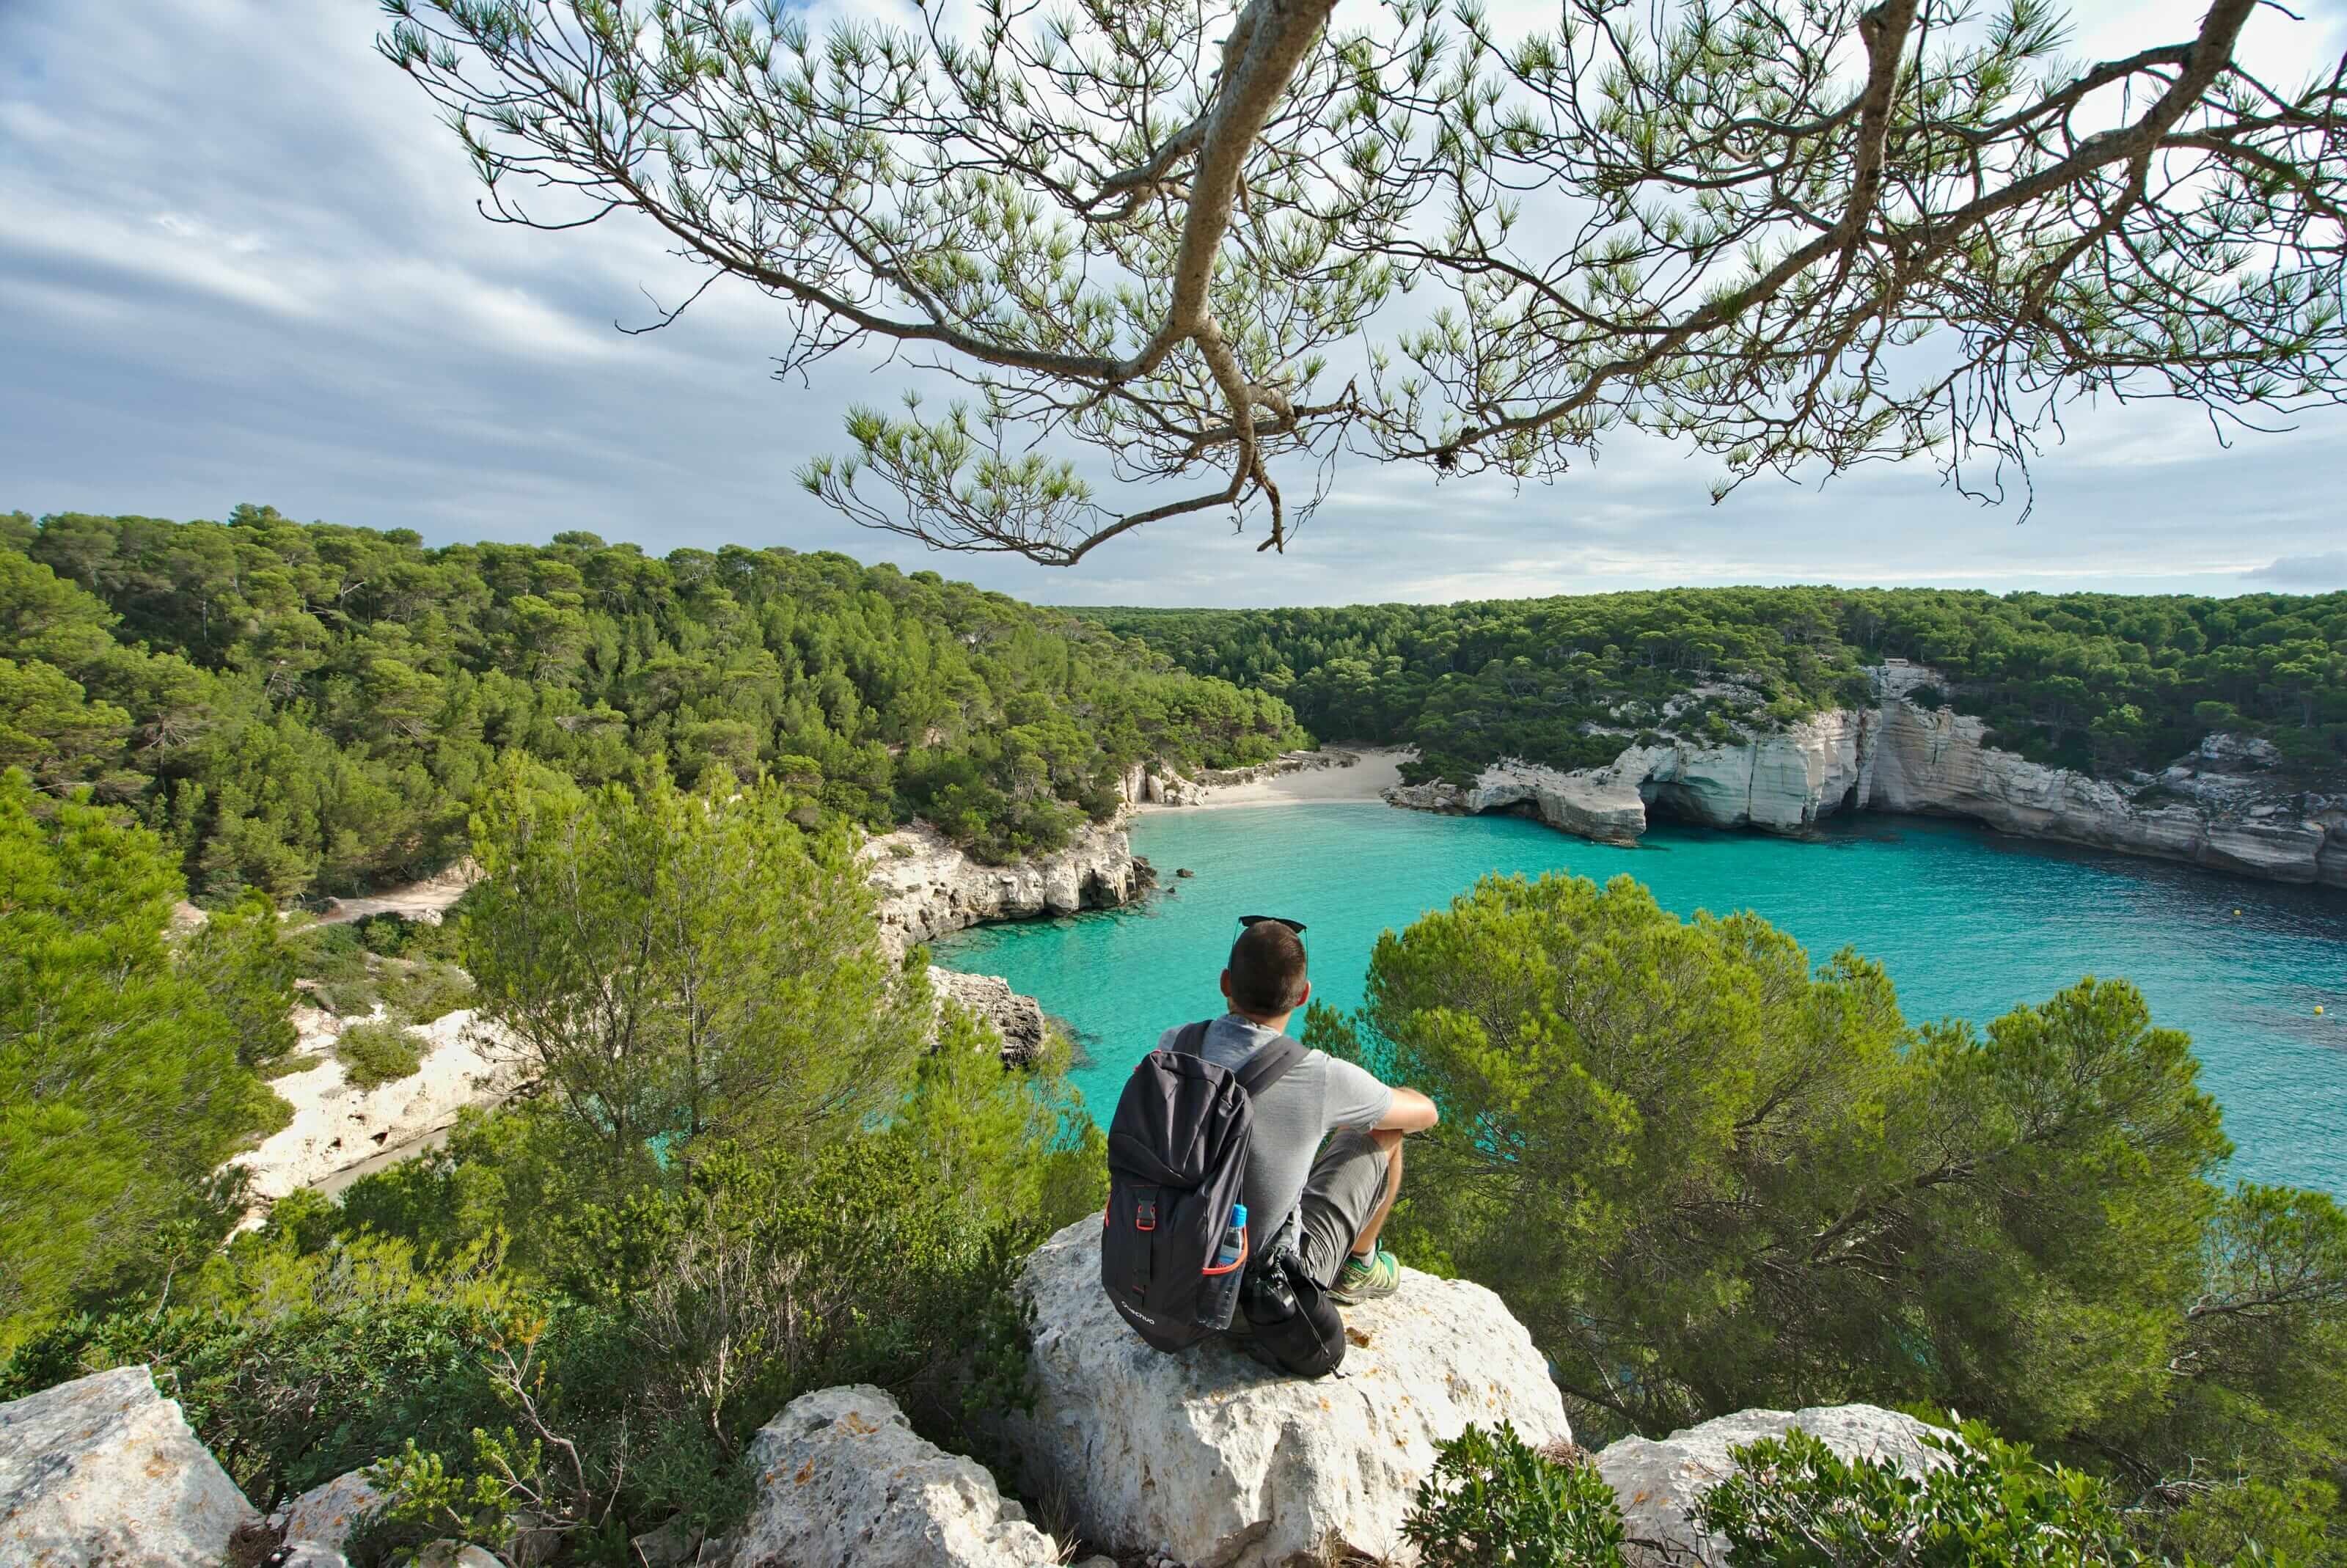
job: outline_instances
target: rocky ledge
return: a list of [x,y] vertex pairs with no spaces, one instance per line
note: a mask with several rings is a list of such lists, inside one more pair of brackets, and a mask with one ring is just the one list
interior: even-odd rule
[[896,952],[981,922],[1072,914],[1085,908],[1115,907],[1130,902],[1146,887],[1149,878],[1146,866],[1133,856],[1127,833],[1120,823],[1085,825],[1059,851],[1004,866],[978,862],[928,824],[917,824],[869,839],[860,850],[877,898],[882,940]]
[[1435,1443],[1455,1437],[1468,1423],[1509,1421],[1533,1445],[1568,1442],[1572,1436],[1561,1399],[1527,1333],[1490,1290],[1409,1270],[1396,1296],[1347,1311],[1349,1348],[1339,1376],[1310,1382],[1279,1377],[1223,1341],[1169,1357],[1149,1348],[1115,1313],[1100,1285],[1100,1223],[1090,1217],[1058,1233],[1028,1260],[1019,1289],[1035,1309],[1033,1412],[1008,1419],[1009,1435],[1024,1460],[1026,1491],[1063,1498],[1086,1540],[1117,1553],[1153,1552],[1198,1568],[1266,1568],[1339,1546],[1373,1557],[1394,1551],[1415,1488],[1433,1466]]
[[1001,1058],[1007,1065],[1021,1066],[1032,1061],[1042,1052],[1046,1040],[1045,1016],[1037,999],[1014,992],[1006,979],[998,977],[962,973],[931,966],[926,975],[934,996],[954,1001],[992,1026],[1001,1040]]
[[2114,782],[2032,762],[1987,744],[1984,721],[1914,700],[1943,683],[1925,667],[1901,664],[1877,669],[1875,707],[1829,711],[1768,733],[1747,733],[1717,743],[1678,739],[1626,746],[1608,765],[1565,772],[1510,760],[1487,768],[1466,788],[1443,782],[1387,790],[1393,805],[1465,814],[1522,809],[1564,831],[1612,844],[1635,843],[1655,814],[1721,827],[1797,834],[1838,813],[1870,811],[1952,815],[2011,833],[2168,859],[2272,880],[2347,886],[2347,799],[2298,791],[2276,780],[2274,749],[2266,742],[2219,734],[2160,773]]

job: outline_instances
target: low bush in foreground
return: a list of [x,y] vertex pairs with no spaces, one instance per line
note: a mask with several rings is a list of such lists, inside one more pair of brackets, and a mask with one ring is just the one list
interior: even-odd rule
[[[2004,1441],[1975,1422],[1923,1439],[1933,1458],[1922,1474],[1908,1475],[1886,1460],[1844,1460],[1812,1435],[1799,1430],[1733,1450],[1736,1471],[1696,1502],[1695,1517],[1726,1547],[1717,1561],[1749,1568],[2145,1568],[2163,1563],[2206,1568],[2332,1563],[2305,1521],[2269,1512],[2265,1521],[2286,1533],[2282,1551],[2239,1530],[2198,1553],[2166,1553],[2139,1539],[2104,1481],[2077,1471],[2039,1462],[2026,1447]],[[1402,1532],[1426,1568],[1624,1568],[1630,1546],[1614,1494],[1585,1457],[1559,1457],[1532,1449],[1504,1422],[1495,1431],[1471,1427],[1440,1450],[1436,1469],[1417,1492]]]

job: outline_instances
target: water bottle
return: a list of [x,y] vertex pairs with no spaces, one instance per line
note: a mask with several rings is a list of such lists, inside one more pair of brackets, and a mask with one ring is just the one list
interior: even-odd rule
[[1245,1253],[1247,1210],[1244,1204],[1235,1204],[1231,1223],[1225,1232],[1214,1263],[1215,1269],[1225,1269],[1235,1265]]

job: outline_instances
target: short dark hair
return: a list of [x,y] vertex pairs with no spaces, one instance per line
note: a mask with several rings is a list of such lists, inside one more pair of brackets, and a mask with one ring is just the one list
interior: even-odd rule
[[1227,968],[1230,1000],[1243,1012],[1267,1015],[1291,1010],[1304,997],[1307,977],[1307,959],[1303,943],[1296,932],[1276,921],[1264,920],[1247,927],[1232,945]]

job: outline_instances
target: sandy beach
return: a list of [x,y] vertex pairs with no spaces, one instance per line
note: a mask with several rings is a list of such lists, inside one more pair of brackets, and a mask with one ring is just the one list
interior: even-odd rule
[[1354,757],[1350,764],[1292,769],[1246,784],[1207,785],[1204,799],[1195,805],[1145,805],[1145,811],[1182,811],[1307,804],[1380,801],[1382,790],[1400,783],[1399,767],[1411,753],[1410,747],[1331,748],[1328,753]]

